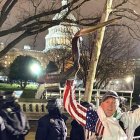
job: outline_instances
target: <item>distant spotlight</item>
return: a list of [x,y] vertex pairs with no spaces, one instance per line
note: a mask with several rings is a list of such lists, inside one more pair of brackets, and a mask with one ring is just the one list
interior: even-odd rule
[[125,79],[126,82],[129,83],[133,80],[133,77],[131,76],[127,76]]
[[32,72],[37,75],[41,72],[41,68],[39,64],[35,63],[33,64],[32,64],[30,68],[31,72]]

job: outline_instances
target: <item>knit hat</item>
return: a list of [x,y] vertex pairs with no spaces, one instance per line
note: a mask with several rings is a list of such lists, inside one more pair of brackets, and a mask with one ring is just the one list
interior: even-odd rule
[[107,91],[103,96],[101,102],[104,102],[108,97],[112,97],[116,99],[119,99],[120,101],[120,98],[116,92],[114,91]]

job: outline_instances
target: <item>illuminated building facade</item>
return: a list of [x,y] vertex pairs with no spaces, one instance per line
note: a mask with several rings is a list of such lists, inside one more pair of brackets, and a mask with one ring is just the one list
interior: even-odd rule
[[12,62],[13,64],[13,62],[17,56],[24,55],[24,56],[28,55],[33,57],[37,59],[39,61],[40,61],[42,67],[45,68],[46,68],[46,66],[48,62],[48,58],[46,54],[41,51],[29,50],[23,49],[23,50],[15,48],[13,49],[11,49],[1,60],[0,58],[0,63],[5,67],[9,67]]

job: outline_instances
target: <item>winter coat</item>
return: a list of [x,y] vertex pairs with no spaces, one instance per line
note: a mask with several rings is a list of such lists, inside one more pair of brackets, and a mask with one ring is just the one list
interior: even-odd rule
[[133,111],[125,112],[124,112],[121,117],[122,118],[120,118],[124,125],[125,131],[126,129],[127,140],[132,140],[134,135],[134,133],[136,129],[140,124],[140,108],[137,109]]
[[9,138],[6,140],[24,140],[25,135],[28,133],[30,128],[29,125],[28,121],[25,114],[20,110],[16,110],[11,108],[6,108],[1,110],[1,114],[3,118],[5,126],[7,138]]
[[67,133],[67,129],[64,121],[62,117],[60,116],[52,116],[48,114],[44,116],[39,119],[38,124],[37,130],[36,133],[35,140],[66,140]]
[[7,140],[7,137],[5,127],[4,122],[1,116],[0,118],[0,140]]

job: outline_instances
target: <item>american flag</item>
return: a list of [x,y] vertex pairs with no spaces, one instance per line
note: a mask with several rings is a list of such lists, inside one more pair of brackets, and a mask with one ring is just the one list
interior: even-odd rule
[[[85,130],[86,129],[90,132],[94,133],[99,137],[103,135],[104,127],[101,122],[97,113],[97,112],[92,109],[88,109],[84,107],[76,101],[75,94],[75,81],[73,80],[68,80],[67,79],[66,84],[63,95],[64,96],[63,100],[64,106],[67,111],[72,117],[74,119],[80,123],[81,125],[85,126]],[[89,138],[89,135],[88,136]]]
[[86,122],[86,127],[85,128],[89,131],[94,132],[96,136],[101,137],[103,135],[104,127],[102,123],[99,118],[99,117],[97,113],[98,112],[92,109],[90,109],[87,111]]
[[63,95],[64,96],[63,100],[64,106],[67,111],[73,118],[74,119],[76,119],[81,125],[85,126],[86,124],[86,116],[87,108],[84,107],[80,104],[76,102],[75,97],[75,93],[74,95],[75,89],[75,87],[74,80],[68,80],[67,79],[66,84]]

